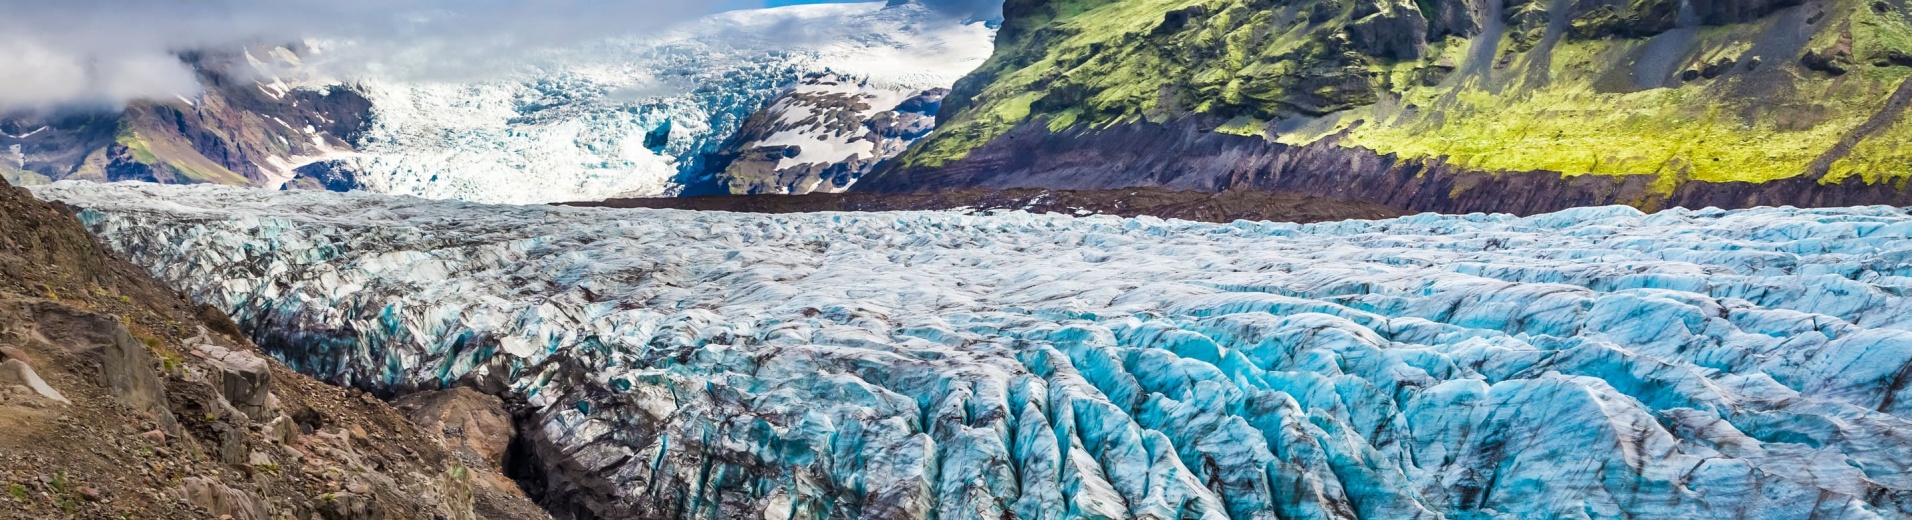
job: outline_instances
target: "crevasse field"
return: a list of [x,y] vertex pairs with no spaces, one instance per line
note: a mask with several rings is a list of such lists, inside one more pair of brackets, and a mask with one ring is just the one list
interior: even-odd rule
[[603,516],[653,518],[1283,518],[1898,518],[1912,511],[1912,215],[1898,208],[1642,212],[1615,206],[1529,217],[1432,215],[1311,225],[1242,222],[1230,225],[1063,215],[918,213],[767,215],[480,205],[354,194],[264,192],[230,188],[59,184],[35,193],[86,208],[82,219],[119,251],[237,319],[275,354],[311,374],[389,392],[467,383],[527,405],[528,443],[553,476],[548,491]]

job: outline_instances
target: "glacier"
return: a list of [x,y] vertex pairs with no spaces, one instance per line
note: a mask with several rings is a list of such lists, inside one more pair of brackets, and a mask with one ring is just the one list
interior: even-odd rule
[[82,208],[82,220],[114,249],[238,320],[269,351],[307,373],[391,395],[461,384],[506,397],[524,414],[520,435],[545,475],[541,492],[563,518],[1151,518],[1155,519],[1904,518],[1912,511],[1912,218],[1905,208],[1673,210],[1648,215],[1628,207],[1585,208],[1529,217],[1480,214],[1302,225],[1244,221],[1231,224],[1000,212],[978,215],[932,212],[770,215],[489,205],[354,193],[269,192],[227,187],[55,183],[34,193]]
[[[323,167],[351,174],[364,189],[384,193],[496,203],[536,203],[672,195],[706,180],[705,156],[716,151],[750,117],[807,74],[829,73],[857,79],[864,94],[885,99],[948,86],[981,64],[991,54],[994,31],[987,23],[962,20],[913,2],[800,5],[722,13],[658,34],[629,36],[539,52],[529,65],[484,79],[409,78],[399,69],[352,79],[352,87],[373,102],[371,125],[356,139],[357,153],[330,159]],[[314,47],[351,47],[354,42],[322,42]],[[663,142],[646,142],[654,134]]]

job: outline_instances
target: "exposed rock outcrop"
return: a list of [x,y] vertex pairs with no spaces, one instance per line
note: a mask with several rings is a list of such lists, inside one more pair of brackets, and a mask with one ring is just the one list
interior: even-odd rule
[[7,359],[0,363],[0,386],[23,388],[33,394],[61,404],[73,404],[60,393],[49,386],[24,359]]
[[268,423],[278,418],[278,411],[270,392],[271,374],[269,363],[263,358],[248,351],[237,351],[209,343],[203,343],[192,347],[190,354],[204,358],[208,369],[205,376],[214,387],[218,389],[229,405],[257,422]]
[[1428,36],[1431,41],[1451,36],[1469,38],[1479,34],[1483,29],[1482,19],[1488,15],[1488,2],[1501,0],[1434,0],[1421,4],[1431,8],[1422,13],[1428,18]]
[[490,472],[475,472],[472,478],[474,485],[495,492],[522,496],[523,492],[518,484],[502,477],[507,473],[529,468],[511,468],[507,464],[529,462],[507,459],[519,433],[510,408],[498,397],[463,387],[448,390],[419,392],[399,398],[392,404],[414,423],[427,431],[443,437],[452,451],[470,467],[492,468]]
[[1357,0],[1346,31],[1354,50],[1368,56],[1395,61],[1420,59],[1425,54],[1425,46],[1429,31],[1428,19],[1413,0]]

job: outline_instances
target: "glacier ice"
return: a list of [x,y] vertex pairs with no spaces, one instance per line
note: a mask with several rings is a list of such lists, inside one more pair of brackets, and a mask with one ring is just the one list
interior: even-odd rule
[[[350,172],[366,189],[385,193],[497,203],[534,203],[674,194],[706,174],[703,162],[753,114],[807,73],[833,72],[861,80],[869,94],[887,98],[950,85],[988,58],[994,31],[983,23],[965,23],[914,2],[803,5],[729,12],[691,23],[664,34],[635,36],[539,53],[535,66],[483,81],[367,77],[353,83],[373,104],[372,125],[357,139],[358,153],[334,159],[333,167]],[[646,147],[646,135],[661,130],[668,134],[663,147]]]
[[1897,208],[1636,211],[1625,207],[1586,208],[1525,218],[1481,214],[1313,224],[1193,222],[1011,213],[972,216],[938,212],[771,215],[484,205],[359,194],[279,193],[230,188],[57,184],[35,193],[84,208],[82,219],[114,248],[239,320],[274,354],[312,374],[391,393],[463,383],[508,397],[528,411],[525,436],[548,474],[549,495],[582,515],[609,518],[1458,518],[1899,518],[1912,511],[1912,214]]

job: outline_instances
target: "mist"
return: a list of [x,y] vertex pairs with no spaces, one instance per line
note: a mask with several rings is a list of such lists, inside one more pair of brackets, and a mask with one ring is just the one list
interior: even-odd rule
[[[200,87],[192,70],[177,57],[188,50],[235,51],[245,45],[295,43],[310,40],[348,42],[313,60],[329,74],[342,77],[401,74],[450,79],[468,79],[506,71],[541,50],[606,38],[652,35],[686,21],[729,10],[760,7],[758,0],[61,0],[0,0],[0,113],[93,107],[115,108],[135,99],[165,99],[196,94]],[[1000,7],[1001,0],[927,0],[940,11],[973,19]],[[790,28],[792,38],[812,32],[804,28]]]

